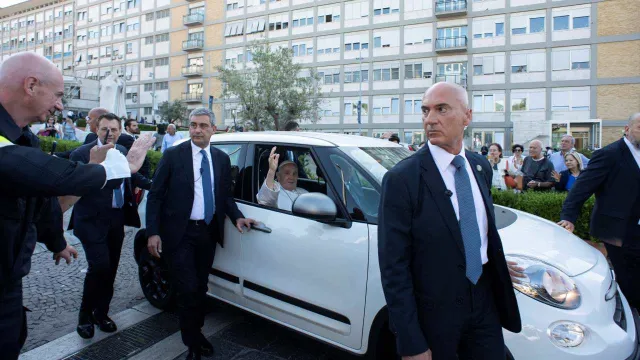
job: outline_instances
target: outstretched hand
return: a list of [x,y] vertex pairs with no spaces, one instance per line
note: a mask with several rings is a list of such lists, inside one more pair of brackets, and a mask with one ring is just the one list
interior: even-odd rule
[[274,173],[276,172],[278,165],[279,158],[279,154],[275,153],[276,149],[277,149],[275,145],[271,151],[269,157],[269,170]]
[[127,160],[128,160],[130,169],[132,174],[137,172],[141,167],[145,159],[148,150],[152,147],[155,142],[155,139],[151,133],[145,133],[135,140],[127,154]]

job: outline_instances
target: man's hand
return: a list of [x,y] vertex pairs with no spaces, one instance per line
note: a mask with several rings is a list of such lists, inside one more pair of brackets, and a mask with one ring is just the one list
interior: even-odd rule
[[563,220],[557,223],[557,224],[564,228],[570,232],[573,233],[575,229],[575,228],[574,224],[566,220]]
[[274,174],[276,171],[278,166],[279,154],[275,153],[276,149],[276,147],[274,146],[271,151],[269,157],[269,171],[272,171]]
[[236,222],[236,226],[237,228],[240,233],[245,233],[243,232],[243,228],[245,225],[248,229],[248,232],[251,228],[251,224],[258,224],[257,220],[246,218],[238,218]]
[[77,259],[78,255],[78,254],[77,250],[72,246],[68,245],[65,249],[60,252],[53,254],[53,259],[55,260],[55,264],[58,265],[61,259],[67,260],[66,261],[66,263],[69,264],[72,262],[71,258]]
[[520,279],[526,278],[526,275],[524,273],[525,269],[519,266],[517,262],[513,261],[507,261],[508,268],[512,281],[512,282],[520,284],[521,283]]
[[115,145],[111,144],[105,144],[107,145],[99,146],[97,145],[93,147],[90,151],[90,159],[89,163],[95,164],[99,164],[105,161],[108,150],[113,149]]
[[152,146],[155,142],[155,139],[151,133],[145,133],[140,136],[137,140],[135,140],[127,154],[127,160],[128,160],[130,169],[132,174],[137,172],[142,166],[146,156],[147,152]]
[[162,253],[162,242],[160,236],[156,235],[155,235],[148,237],[148,243],[147,248],[150,254],[155,257],[160,258],[160,254]]
[[431,350],[429,350],[425,352],[424,353],[412,356],[404,356],[403,355],[402,360],[432,360],[432,354]]

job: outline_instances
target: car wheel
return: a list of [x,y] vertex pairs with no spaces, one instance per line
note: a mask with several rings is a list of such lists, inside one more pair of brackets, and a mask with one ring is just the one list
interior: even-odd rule
[[387,324],[385,322],[384,325],[375,330],[377,334],[370,337],[369,349],[365,357],[366,360],[388,360],[392,359],[399,360],[402,358],[397,354],[395,337],[389,329]]
[[155,307],[163,310],[167,310],[174,307],[176,300],[176,291],[170,279],[168,267],[165,261],[161,258],[159,259],[152,256],[145,248],[140,253],[140,257],[138,262],[139,280],[143,293],[148,301]]

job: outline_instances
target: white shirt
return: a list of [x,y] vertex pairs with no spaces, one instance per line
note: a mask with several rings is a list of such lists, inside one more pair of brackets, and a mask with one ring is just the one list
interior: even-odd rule
[[273,190],[267,187],[265,179],[257,195],[257,199],[259,204],[278,208],[283,210],[292,211],[292,207],[293,203],[297,198],[300,195],[308,193],[308,191],[302,188],[297,187],[292,191],[286,190],[278,183],[274,181],[274,188]]
[[[201,220],[205,219],[205,212],[203,188],[202,175],[201,169],[202,159],[201,148],[197,146],[191,141],[192,154],[194,177],[194,199],[192,207],[192,211],[190,217],[191,220]],[[207,155],[210,168],[212,193],[214,194],[214,215],[215,213],[215,198],[214,175],[210,146],[208,146],[204,149]]]
[[[470,164],[465,155],[463,147],[458,154],[465,159],[465,164],[468,175],[469,174],[472,191],[481,239],[481,255],[482,263],[485,264],[488,262],[487,250],[488,242],[488,219],[482,195],[477,182],[473,171]],[[428,142],[429,149],[447,189],[453,193],[450,199],[458,221],[460,220],[458,200],[455,185],[454,175],[456,171],[455,166],[451,163],[456,155],[451,154],[443,149]]]
[[[116,200],[114,192],[112,192],[112,208],[118,208],[116,204]],[[120,187],[121,192],[124,199],[124,178],[123,181]],[[103,145],[101,142],[101,141],[98,137],[97,142],[97,143],[99,147]],[[116,151],[120,151],[118,150],[116,149]],[[124,203],[123,201],[123,205],[124,207]],[[110,149],[109,151],[111,151]]]
[[639,167],[640,167],[640,149],[639,149],[632,144],[627,138],[625,135],[624,140],[625,142],[629,148],[635,160]]

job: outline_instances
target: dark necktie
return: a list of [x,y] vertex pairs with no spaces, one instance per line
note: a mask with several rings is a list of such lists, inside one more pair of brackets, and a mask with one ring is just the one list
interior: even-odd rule
[[208,225],[210,223],[213,217],[214,213],[214,202],[212,185],[211,178],[211,172],[210,168],[207,154],[204,149],[199,152],[202,154],[201,168],[203,193],[204,199],[204,207],[205,221]]
[[462,156],[458,155],[453,159],[452,164],[457,168],[454,176],[456,193],[459,210],[459,225],[462,235],[465,253],[466,265],[466,277],[475,285],[482,274],[482,262],[480,250],[481,246],[481,239],[478,222],[476,215],[472,189],[470,181],[470,177],[466,169],[465,160]]

